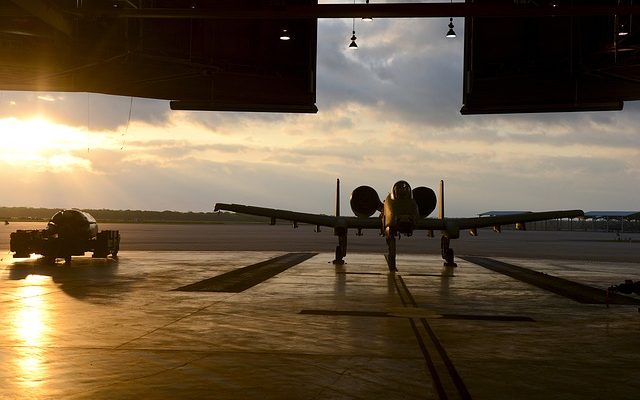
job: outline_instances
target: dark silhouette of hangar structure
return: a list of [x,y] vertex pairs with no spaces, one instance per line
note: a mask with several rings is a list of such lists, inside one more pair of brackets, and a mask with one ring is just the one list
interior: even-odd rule
[[[316,60],[317,22],[319,18],[346,18],[465,17],[464,91],[462,95],[462,114],[599,110],[621,110],[624,101],[640,99],[639,24],[640,7],[629,0],[556,1],[542,0],[471,0],[453,3],[377,3],[357,0],[357,4],[319,4],[313,0],[0,0],[0,90],[90,92],[171,100],[171,109],[290,112],[316,112]],[[424,40],[445,40],[442,36]]]
[[[180,11],[196,15],[214,12],[226,4],[231,4],[228,9],[259,9],[275,2],[252,0],[234,0],[230,3],[213,0],[18,0],[12,1],[0,0],[0,89],[87,92],[172,100],[171,107],[177,109],[254,111],[315,112],[315,83],[317,19],[296,20],[229,18],[185,18]],[[287,29],[296,36],[288,41],[279,40],[281,29]],[[166,12],[158,17],[131,12]],[[297,0],[289,3],[306,4],[308,0]]]
[[[631,0],[603,1],[520,1],[523,10],[530,9],[533,15],[540,4],[555,4],[558,10],[567,5],[575,4],[576,15],[493,17],[472,17],[465,20],[464,92],[462,114],[525,112],[548,112],[604,110],[621,110],[625,100],[638,100],[640,96],[640,19],[625,11],[596,14],[597,5],[631,4]],[[490,3],[489,0],[473,2],[479,4]]]

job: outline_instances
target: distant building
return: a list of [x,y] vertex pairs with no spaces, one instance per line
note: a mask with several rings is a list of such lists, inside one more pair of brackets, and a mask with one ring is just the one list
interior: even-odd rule
[[[590,211],[585,213],[585,219],[572,219],[543,221],[527,223],[527,229],[532,230],[575,230],[617,232],[640,232],[640,211]],[[480,217],[485,217],[502,216],[523,213],[528,213],[532,211],[499,211],[494,210],[477,214]]]
[[[640,232],[640,211],[590,211],[585,213],[585,220],[591,220],[591,226],[592,230],[618,231],[621,232]],[[602,226],[604,222],[604,228]]]

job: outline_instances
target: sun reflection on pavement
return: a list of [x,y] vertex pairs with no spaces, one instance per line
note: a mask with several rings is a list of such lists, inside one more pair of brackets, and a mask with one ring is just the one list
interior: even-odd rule
[[29,275],[20,283],[24,284],[16,289],[17,307],[14,312],[13,321],[14,330],[13,334],[16,345],[15,365],[17,369],[18,383],[25,388],[35,389],[40,387],[46,379],[46,362],[43,352],[43,344],[48,336],[50,328],[50,311],[49,306],[43,296],[47,291],[47,287],[51,280],[49,276]]

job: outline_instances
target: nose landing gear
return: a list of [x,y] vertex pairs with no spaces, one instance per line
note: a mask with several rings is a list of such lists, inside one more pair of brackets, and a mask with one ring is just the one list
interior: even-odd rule
[[396,239],[394,234],[386,233],[386,240],[388,247],[388,254],[384,255],[390,272],[397,272],[396,261]]

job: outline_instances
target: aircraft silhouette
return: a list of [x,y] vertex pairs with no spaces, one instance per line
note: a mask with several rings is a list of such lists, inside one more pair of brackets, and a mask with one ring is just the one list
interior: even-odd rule
[[[435,192],[431,189],[423,186],[412,188],[404,179],[395,183],[383,203],[374,188],[367,186],[358,186],[351,194],[350,205],[355,217],[340,216],[340,183],[338,178],[336,186],[336,209],[335,216],[295,212],[291,211],[235,204],[215,203],[214,211],[223,210],[252,215],[270,217],[272,226],[278,219],[291,220],[296,228],[298,222],[316,225],[316,231],[322,226],[331,227],[338,238],[333,264],[343,264],[347,251],[347,234],[349,229],[357,229],[357,235],[362,235],[362,229],[379,229],[381,234],[385,236],[388,248],[387,263],[390,271],[396,271],[396,238],[402,235],[411,236],[415,230],[427,230],[429,237],[434,237],[434,231],[441,231],[441,252],[445,267],[456,267],[453,250],[450,246],[450,240],[459,238],[461,230],[468,229],[471,235],[476,236],[478,228],[493,227],[493,231],[500,232],[502,225],[516,224],[516,229],[525,230],[525,223],[552,219],[584,217],[582,210],[568,210],[537,212],[530,212],[488,217],[448,218],[444,216],[444,181],[440,181],[440,199],[438,203]],[[435,208],[439,205],[437,218],[427,218]],[[380,213],[378,217],[371,217],[376,212]]]

